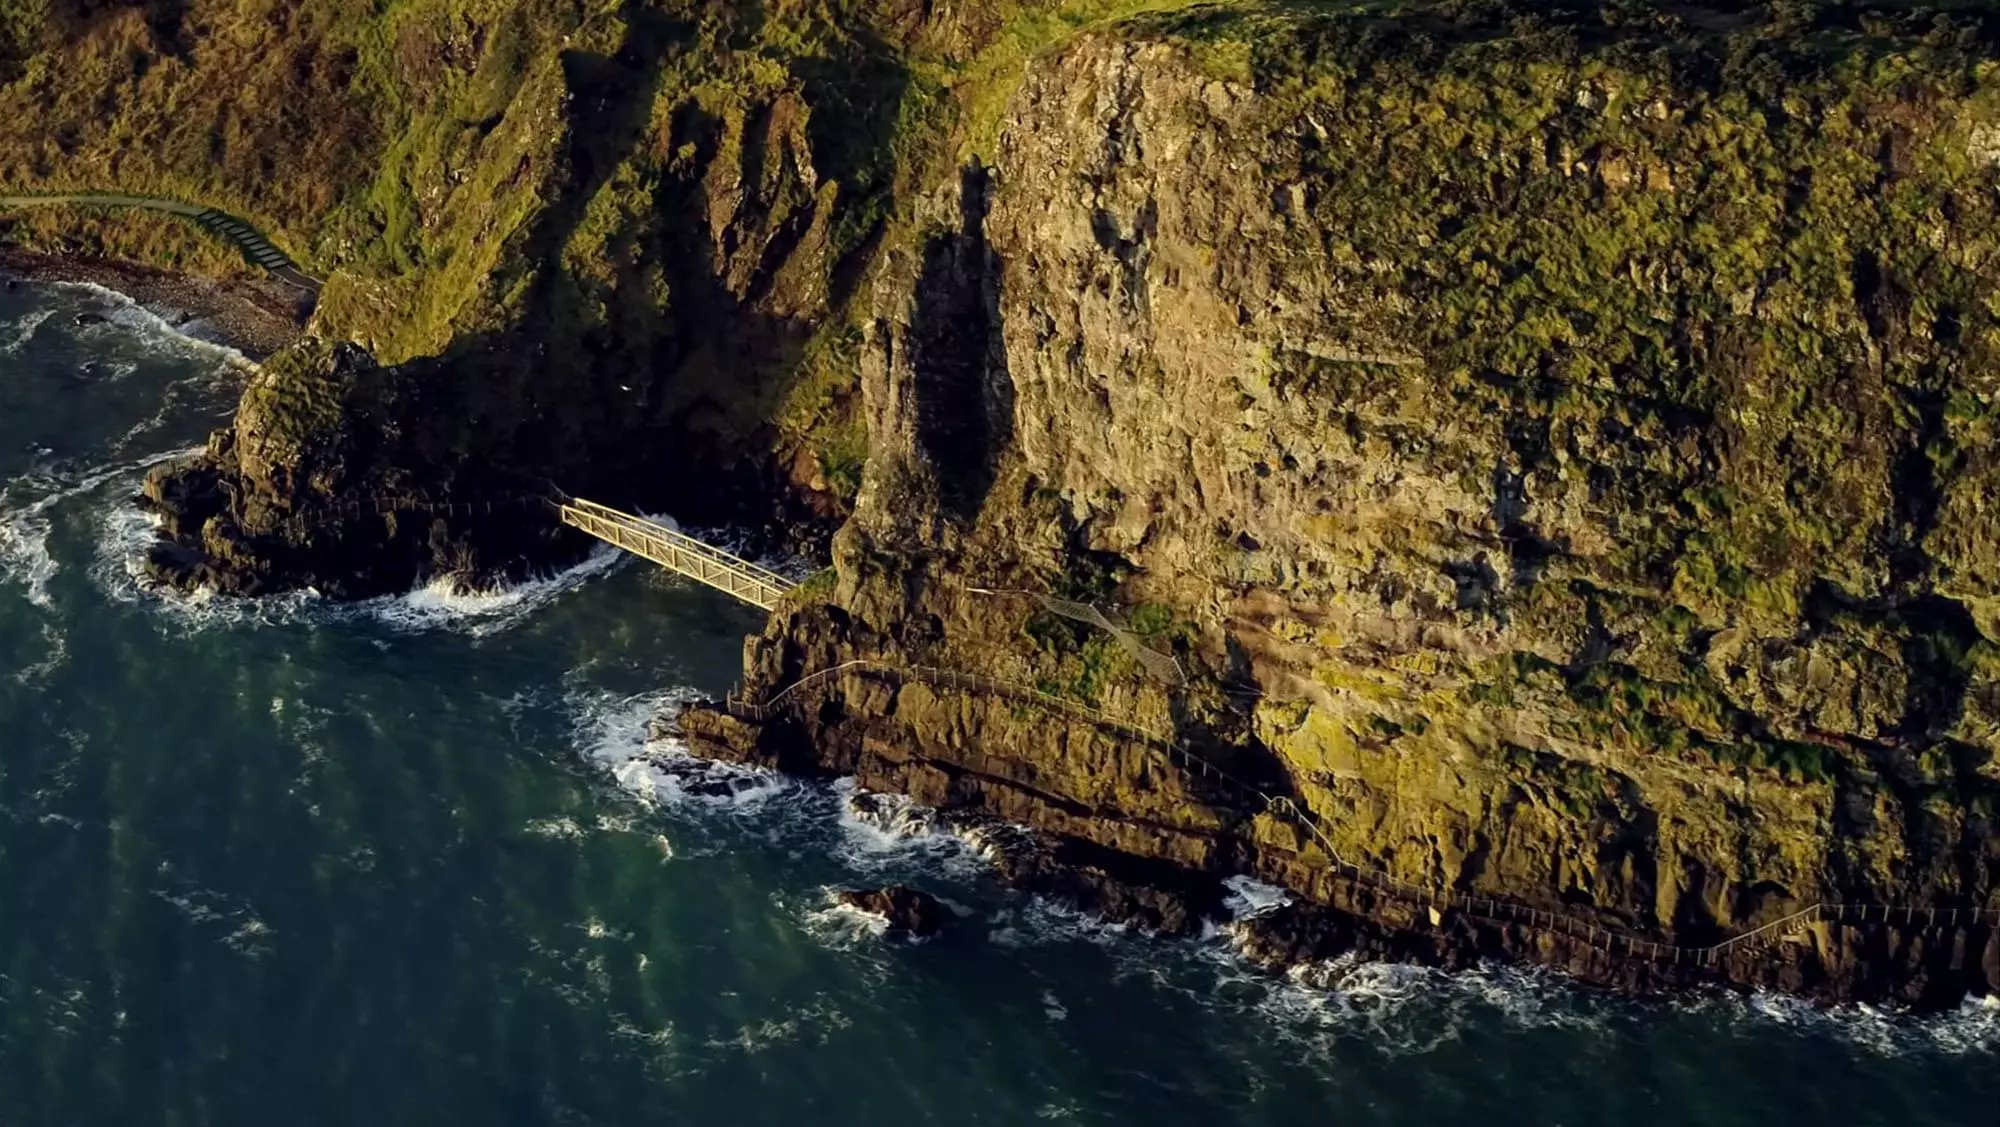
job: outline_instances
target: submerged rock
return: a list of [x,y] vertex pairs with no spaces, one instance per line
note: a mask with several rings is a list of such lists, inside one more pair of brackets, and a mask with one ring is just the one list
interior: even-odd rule
[[890,933],[919,939],[932,937],[939,933],[950,919],[950,913],[935,897],[916,889],[901,885],[872,890],[842,890],[836,897],[840,903],[882,918],[887,921]]

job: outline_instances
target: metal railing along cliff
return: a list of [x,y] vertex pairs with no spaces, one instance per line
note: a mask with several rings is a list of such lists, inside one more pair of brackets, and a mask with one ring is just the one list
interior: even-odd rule
[[764,724],[792,708],[807,691],[855,675],[1023,700],[1114,731],[1161,750],[1169,762],[1188,772],[1219,783],[1250,803],[1301,828],[1328,857],[1334,871],[1354,885],[1383,892],[1423,906],[1448,909],[1494,924],[1516,924],[1569,937],[1607,954],[1663,963],[1711,966],[1733,951],[1782,940],[1816,923],[1893,923],[1929,927],[2000,926],[2000,909],[1816,903],[1708,946],[1681,945],[1619,931],[1570,914],[1505,900],[1437,890],[1343,858],[1318,815],[1288,795],[1270,793],[1229,772],[1176,739],[1036,687],[989,676],[931,666],[911,666],[861,659],[807,674],[759,702],[732,691],[725,700],[725,710],[738,718]]
[[767,611],[775,608],[797,584],[783,575],[723,551],[661,524],[581,499],[573,499],[561,504],[558,511],[564,523]]

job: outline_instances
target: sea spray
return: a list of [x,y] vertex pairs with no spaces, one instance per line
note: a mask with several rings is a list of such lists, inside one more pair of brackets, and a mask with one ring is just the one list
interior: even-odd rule
[[559,571],[478,590],[467,590],[450,577],[440,577],[413,591],[353,602],[332,600],[311,589],[251,599],[222,596],[203,590],[185,594],[154,583],[145,566],[145,557],[156,536],[157,520],[136,505],[113,506],[102,518],[94,577],[102,590],[118,601],[143,605],[185,632],[234,626],[321,625],[366,623],[404,634],[445,631],[483,638],[512,629],[568,594],[629,564],[630,557],[606,544],[598,546],[581,562]]
[[150,308],[114,289],[92,282],[52,282],[52,289],[90,296],[109,308],[102,313],[103,323],[78,327],[75,336],[85,342],[114,334],[137,339],[143,346],[174,355],[217,360],[245,371],[254,371],[258,366],[242,353],[206,334],[206,326],[197,320],[170,320],[180,316],[180,310]]
[[771,800],[798,791],[801,785],[781,774],[692,756],[678,739],[655,732],[654,721],[675,705],[694,696],[690,689],[673,689],[623,696],[596,690],[575,691],[569,699],[576,745],[586,761],[616,780],[624,790],[653,806],[749,813]]
[[123,478],[135,482],[146,469],[160,462],[185,455],[192,450],[178,450],[92,468],[73,476],[35,475],[0,486],[0,580],[25,586],[30,603],[48,608],[48,583],[57,574],[57,564],[48,549],[48,538],[52,530],[51,512],[68,502],[91,495]]
[[[1591,1038],[1629,1035],[1680,1015],[1707,1026],[1718,1019],[1756,1029],[1805,1029],[1854,1051],[1875,1054],[1991,1052],[2000,1036],[2000,1005],[1975,1000],[1951,1015],[1913,1020],[1862,1007],[1828,1011],[1783,999],[1720,995],[1682,1001],[1671,1007],[1620,999],[1576,984],[1547,969],[1490,964],[1454,971],[1344,957],[1273,975],[1237,953],[1226,922],[1200,941],[1148,936],[1043,898],[982,890],[986,826],[965,824],[902,796],[864,791],[851,778],[828,784],[795,783],[759,770],[700,760],[652,722],[695,695],[685,688],[624,695],[578,688],[569,697],[578,748],[586,761],[617,779],[624,788],[680,818],[725,817],[753,838],[786,849],[818,847],[837,863],[847,885],[917,881],[954,899],[985,905],[974,927],[992,955],[967,947],[966,957],[1037,957],[1033,953],[1082,943],[1100,953],[1112,979],[1174,994],[1205,1011],[1252,1021],[1301,1060],[1361,1050],[1388,1058],[1420,1057],[1450,1045],[1538,1031]],[[887,980],[899,964],[881,943],[882,921],[837,903],[831,883],[805,899],[773,894],[806,935],[849,961],[857,974]],[[1291,897],[1286,891],[1242,876],[1229,879],[1228,909],[1239,921],[1270,910]]]

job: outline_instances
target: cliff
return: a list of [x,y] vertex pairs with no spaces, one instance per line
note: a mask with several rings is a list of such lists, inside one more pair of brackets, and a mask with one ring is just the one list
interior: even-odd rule
[[[855,514],[836,540],[837,608],[803,607],[749,647],[753,695],[852,657],[1007,674],[1202,744],[1316,813],[1331,848],[1096,734],[1056,739],[1015,701],[907,685],[829,694],[757,739],[753,755],[859,773],[862,783],[1038,826],[1101,869],[1170,893],[1175,907],[1134,909],[1148,923],[1174,927],[1221,897],[1211,878],[1239,866],[1319,901],[1400,919],[1368,944],[1450,960],[1509,950],[1619,982],[1670,981],[1507,927],[1434,928],[1337,880],[1328,852],[1419,888],[1507,898],[1631,935],[1702,946],[1820,901],[1967,907],[1991,903],[1996,876],[1992,618],[1988,377],[1993,264],[1982,234],[1994,199],[1987,63],[1973,56],[1839,36],[1783,41],[1720,29],[1658,52],[1650,32],[1555,30],[1447,40],[1420,24],[1288,16],[1137,23],[1091,36],[1037,64],[1009,105],[991,160],[919,203],[927,233],[889,254],[861,354],[871,460]],[[1989,926],[1960,934],[1827,928],[1810,947],[1734,960],[1720,974],[1809,991],[1942,1002],[1993,983],[2000,956]],[[1149,678],[1115,645],[998,588],[1095,597],[1177,652],[1192,676],[1184,689]],[[1305,934],[1261,941],[1284,958],[1357,943],[1352,932],[1293,921]]]
[[[1325,839],[1161,763],[1131,738],[995,695],[905,681],[828,680],[804,706],[762,725],[700,709],[682,722],[712,752],[823,772],[1041,831],[1009,871],[1114,915],[1174,930],[1217,908],[1224,875],[1249,871],[1302,897],[1250,941],[1272,959],[1310,958],[1349,946],[1447,962],[1504,952],[1640,988],[1685,981],[1683,970],[1604,956],[1531,927],[1439,917],[1340,877],[1330,855],[1415,887],[1499,899],[1660,942],[1702,946],[1817,902],[1989,907],[2000,881],[2000,529],[1993,496],[2000,35],[1974,14],[1820,6],[1412,5],[858,4],[588,6],[526,1],[320,17],[282,33],[348,70],[342,155],[320,161],[327,201],[284,220],[329,282],[315,328],[322,339],[273,364],[206,455],[148,485],[169,518],[163,575],[253,592],[306,582],[358,594],[438,572],[504,573],[578,548],[521,519],[389,521],[338,516],[355,497],[521,499],[542,487],[831,536],[833,568],[746,646],[752,699],[853,658],[994,675],[1164,733],[1308,811]],[[1994,927],[1921,927],[1829,924],[1698,973],[1834,996],[1944,1003],[2000,983]],[[1170,679],[1020,591],[1097,601],[1186,671]],[[53,185],[98,175],[90,141],[30,166],[0,150],[0,177]],[[309,194],[285,176],[229,179],[216,192],[251,216]],[[198,84],[215,43],[191,14],[177,23],[179,82]],[[140,28],[129,15],[60,33],[58,54]],[[28,63],[4,97],[54,97],[55,72]],[[205,173],[161,159],[146,174],[192,186]]]

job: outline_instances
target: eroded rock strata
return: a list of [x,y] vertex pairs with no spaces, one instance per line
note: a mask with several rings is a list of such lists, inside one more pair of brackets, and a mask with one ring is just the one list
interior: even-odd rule
[[[279,201],[300,200],[293,252],[329,278],[311,343],[274,362],[207,453],[148,482],[166,521],[162,576],[252,593],[305,584],[354,595],[444,574],[500,575],[582,550],[544,519],[337,517],[373,497],[503,504],[548,483],[601,500],[829,536],[832,563],[745,648],[750,700],[852,659],[993,676],[1156,733],[1309,812],[1327,840],[1173,763],[1129,731],[989,693],[906,678],[830,678],[762,722],[697,708],[681,724],[711,753],[826,774],[1038,832],[1003,864],[1011,878],[1148,927],[1184,932],[1221,909],[1223,876],[1247,872],[1298,897],[1250,929],[1249,945],[1279,963],[1351,949],[1451,964],[1502,954],[1641,990],[1706,979],[1939,1006],[2000,984],[1994,926],[1934,926],[1916,911],[1992,909],[2000,874],[2000,526],[1993,441],[2000,306],[2000,33],[1969,15],[1780,4],[1705,8],[1441,3],[1352,12],[1242,2],[1122,16],[1092,4],[774,6],[634,5],[613,16],[522,0],[500,18],[393,25],[372,71],[407,90],[408,132],[371,127],[363,86],[322,174],[369,208],[251,178],[212,189],[280,236]],[[1543,928],[1439,911],[1340,877],[1332,855],[1410,886],[1489,898],[1659,943],[1701,947],[1818,902],[1909,906],[1899,922],[1823,925],[1695,967],[1612,956]],[[1144,670],[1116,641],[1018,592],[1097,602],[1186,671],[1184,684]],[[150,81],[199,84],[207,48],[194,42]],[[17,101],[57,71],[25,69],[7,89]],[[0,175],[36,173],[1,147]]]
[[[1700,947],[1818,901],[1969,907],[1991,904],[1995,875],[1989,588],[1975,580],[1989,538],[1979,336],[1919,294],[1991,292],[1983,255],[1954,241],[1969,201],[1994,198],[1976,123],[1941,110],[1912,132],[1901,99],[1855,90],[1760,117],[1749,139],[1718,98],[1642,72],[1507,66],[1468,49],[1410,88],[1364,65],[1344,83],[1280,97],[1219,78],[1186,46],[1113,37],[1085,41],[1030,74],[991,164],[938,192],[931,236],[886,265],[861,360],[872,458],[854,517],[839,534],[831,606],[803,606],[748,647],[752,697],[855,657],[1011,675],[1205,745],[1323,815],[1340,853],[1414,884],[1507,897],[1633,935]],[[1739,952],[1711,968],[1661,971],[1524,928],[1445,919],[1337,881],[1312,843],[1258,810],[1230,807],[1121,738],[955,690],[839,682],[772,729],[706,742],[793,769],[812,765],[948,808],[974,808],[1040,828],[1124,886],[1168,891],[1173,908],[1125,905],[1119,914],[1174,928],[1219,898],[1215,878],[1244,869],[1336,911],[1297,910],[1258,929],[1256,947],[1279,960],[1357,948],[1453,963],[1496,952],[1556,963],[1598,980],[1645,987],[1709,975],[1815,993],[1945,1003],[2000,980],[1994,928],[1816,927],[1805,941]],[[1089,593],[1118,606],[1192,672],[1185,690],[1150,681],[1110,640],[979,588]],[[1754,168],[1718,164],[1705,138],[1724,134],[1760,153]],[[1827,183],[1866,147],[1867,191]],[[1499,104],[1538,122],[1513,133],[1486,118]]]

